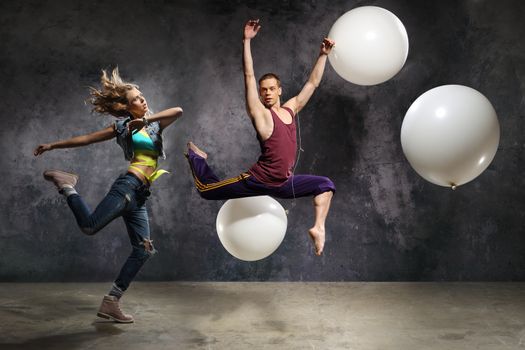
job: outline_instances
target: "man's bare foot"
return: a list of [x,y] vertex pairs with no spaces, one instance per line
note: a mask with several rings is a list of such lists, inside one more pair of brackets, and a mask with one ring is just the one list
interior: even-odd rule
[[309,230],[309,235],[313,242],[315,247],[315,254],[319,256],[322,254],[325,242],[325,230],[320,228],[314,227]]
[[190,149],[198,155],[205,159],[207,159],[207,154],[196,146],[193,142],[189,141],[187,144],[188,149]]

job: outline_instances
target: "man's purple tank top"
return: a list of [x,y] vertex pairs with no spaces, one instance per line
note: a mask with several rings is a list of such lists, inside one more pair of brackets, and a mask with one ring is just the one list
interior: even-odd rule
[[289,124],[285,124],[274,111],[270,109],[274,125],[273,131],[271,135],[267,140],[263,141],[258,137],[261,149],[261,154],[257,162],[249,169],[249,173],[253,175],[257,180],[267,185],[274,186],[280,186],[292,175],[296,154],[296,125],[294,115],[292,110],[286,107],[281,107],[288,111],[292,117],[292,122]]

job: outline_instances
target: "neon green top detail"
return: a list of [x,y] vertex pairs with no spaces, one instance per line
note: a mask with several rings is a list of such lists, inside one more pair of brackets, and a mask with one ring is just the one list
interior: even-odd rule
[[[154,144],[146,131],[143,128],[141,131],[137,132],[132,135],[132,142],[134,153],[134,161],[132,161],[128,169],[131,168],[137,171],[141,174],[151,183],[157,179],[162,175],[169,172],[162,169],[157,169],[157,160],[159,153],[156,149]],[[152,167],[156,170],[151,175],[147,175],[143,170],[137,166],[145,166]]]

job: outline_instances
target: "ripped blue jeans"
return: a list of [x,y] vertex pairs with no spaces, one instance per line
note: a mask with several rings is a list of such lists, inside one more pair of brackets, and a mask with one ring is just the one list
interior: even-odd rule
[[145,201],[150,194],[149,187],[145,185],[137,178],[131,174],[127,173],[118,177],[107,194],[93,212],[79,194],[73,194],[67,197],[67,202],[73,213],[82,232],[88,235],[93,235],[119,216],[123,217],[132,247],[132,251],[123,266],[114,284],[124,292],[145,262],[156,252],[150,239],[150,230]]

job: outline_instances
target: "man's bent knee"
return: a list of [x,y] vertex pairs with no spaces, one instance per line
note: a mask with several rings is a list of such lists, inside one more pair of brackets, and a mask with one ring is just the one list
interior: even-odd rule
[[316,194],[319,194],[331,191],[331,192],[335,194],[336,188],[334,183],[327,177],[322,177],[322,180],[318,186],[318,193]]
[[209,191],[202,191],[198,190],[200,197],[207,200],[211,200],[215,199],[211,192]]

